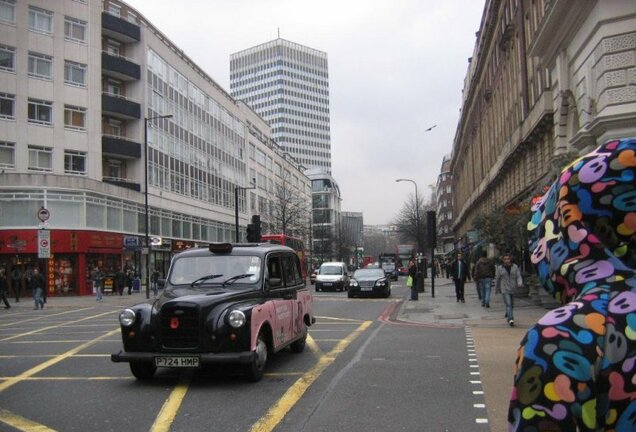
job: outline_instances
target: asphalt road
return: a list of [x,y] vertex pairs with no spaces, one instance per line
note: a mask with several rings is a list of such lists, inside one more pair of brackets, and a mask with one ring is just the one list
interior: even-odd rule
[[109,354],[121,348],[117,318],[118,311],[133,302],[145,300],[142,295],[107,297],[100,304],[89,298],[51,299],[43,311],[32,310],[31,302],[23,302],[0,314],[0,430],[114,431],[129,430],[176,431],[220,430],[225,431],[483,431],[490,431],[472,328],[459,325],[400,322],[392,319],[407,293],[400,280],[390,299],[346,299],[346,293],[319,293],[315,295],[316,326],[312,326],[306,350],[301,354],[285,352],[270,358],[264,379],[260,383],[250,384],[232,370],[160,371],[152,382],[138,382],[131,376],[127,365],[110,362]]

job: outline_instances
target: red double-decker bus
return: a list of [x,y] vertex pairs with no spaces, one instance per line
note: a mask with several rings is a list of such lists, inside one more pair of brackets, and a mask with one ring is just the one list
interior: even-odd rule
[[261,236],[261,241],[266,242],[283,245],[287,246],[295,250],[300,260],[302,269],[303,277],[306,278],[307,276],[307,266],[305,250],[303,241],[301,239],[283,234],[266,234]]

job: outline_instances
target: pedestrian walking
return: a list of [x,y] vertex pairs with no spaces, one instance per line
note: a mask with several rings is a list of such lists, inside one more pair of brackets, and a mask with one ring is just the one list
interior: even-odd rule
[[410,301],[416,301],[419,299],[417,287],[417,279],[418,275],[417,266],[415,260],[411,259],[408,266],[408,277],[411,278],[410,295]]
[[17,265],[12,268],[11,277],[12,287],[15,297],[15,301],[18,303],[21,295],[22,285],[22,273]]
[[45,281],[44,277],[40,272],[38,267],[35,267],[32,271],[31,276],[29,280],[30,288],[32,292],[35,305],[34,310],[43,309],[44,305],[43,293],[45,289]]
[[103,289],[105,276],[103,272],[101,271],[99,267],[95,267],[93,278],[93,282],[96,293],[96,301],[101,301],[103,298]]
[[514,387],[508,412],[509,431],[606,431],[624,432],[636,430],[636,236],[636,183],[634,179],[636,164],[636,138],[610,141],[581,157],[564,169],[545,195],[533,207],[529,224],[531,260],[544,287],[562,306],[546,313],[527,333],[521,344],[515,366]]
[[467,264],[463,259],[463,255],[460,251],[456,255],[456,260],[452,263],[450,271],[450,275],[455,285],[456,301],[459,302],[465,303],[464,291],[464,287],[465,283],[469,276],[469,269]]
[[479,258],[473,268],[473,279],[476,283],[477,288],[482,307],[490,308],[491,287],[495,274],[495,265],[492,259],[488,258],[486,250],[482,250]]
[[506,310],[505,316],[510,326],[514,326],[514,318],[513,314],[514,302],[514,292],[523,286],[523,282],[520,270],[516,264],[512,263],[512,255],[509,253],[505,253],[502,257],[502,264],[497,267],[495,278],[495,287],[497,292],[501,292],[502,294]]
[[115,273],[114,279],[114,283],[118,294],[122,297],[124,289],[126,286],[127,280],[126,275],[121,268]]
[[152,290],[155,297],[158,295],[158,282],[159,276],[160,274],[158,270],[154,269],[153,270],[150,278],[151,286]]
[[133,272],[130,270],[129,269],[126,273],[126,281],[128,289],[128,295],[131,295],[132,293],[133,281]]
[[7,299],[8,281],[6,275],[6,271],[4,268],[0,268],[0,300],[4,301],[5,306],[5,310],[6,309],[12,308],[11,307]]

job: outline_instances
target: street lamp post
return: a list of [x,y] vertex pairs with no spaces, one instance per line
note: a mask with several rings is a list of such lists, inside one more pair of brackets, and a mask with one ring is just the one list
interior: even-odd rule
[[247,190],[256,189],[255,182],[253,178],[253,186],[247,187],[235,186],[234,190],[235,200],[235,242],[239,244],[239,190]]
[[168,115],[161,115],[144,118],[144,156],[145,166],[144,193],[145,203],[144,207],[145,211],[145,250],[147,251],[145,265],[146,298],[149,299],[150,295],[150,277],[149,272],[150,250],[149,227],[149,205],[148,201],[149,197],[148,188],[148,168],[149,164],[148,153],[148,138],[147,129],[149,120],[170,118],[174,117],[170,114]]

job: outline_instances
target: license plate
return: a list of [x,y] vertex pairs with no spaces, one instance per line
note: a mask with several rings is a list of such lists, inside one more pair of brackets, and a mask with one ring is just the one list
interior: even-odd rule
[[194,356],[189,357],[179,356],[163,356],[159,357],[155,357],[155,366],[160,367],[185,367],[183,368],[192,367],[199,367],[199,358]]
[[324,286],[331,286],[334,284],[330,283],[323,283]]
[[363,287],[362,286],[361,291],[372,291],[372,288],[368,287]]

